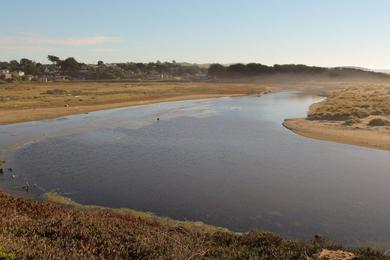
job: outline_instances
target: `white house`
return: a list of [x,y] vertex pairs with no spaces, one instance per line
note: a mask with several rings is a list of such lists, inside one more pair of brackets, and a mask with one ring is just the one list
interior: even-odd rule
[[6,80],[8,79],[12,79],[12,75],[9,70],[5,69],[1,70],[0,71],[0,78],[2,78]]
[[12,72],[12,75],[16,78],[24,77],[25,75],[25,73],[24,72],[20,70],[15,70],[17,71]]
[[7,69],[4,69],[0,70],[0,76],[4,76],[3,75],[8,73],[11,72]]

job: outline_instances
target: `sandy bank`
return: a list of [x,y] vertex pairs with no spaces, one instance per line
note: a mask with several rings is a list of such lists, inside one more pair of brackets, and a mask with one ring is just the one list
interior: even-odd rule
[[287,119],[282,125],[300,135],[310,138],[355,145],[384,150],[390,150],[390,133],[386,127],[376,127],[370,128],[357,125],[355,126],[345,126],[342,121],[309,120],[305,119]]
[[33,121],[45,119],[50,119],[64,116],[84,113],[102,110],[116,108],[149,104],[163,102],[186,100],[202,99],[223,97],[230,96],[239,96],[245,94],[199,94],[197,95],[189,95],[160,98],[156,98],[147,100],[143,100],[124,102],[117,102],[105,104],[87,105],[83,105],[72,107],[61,107],[39,108],[17,109],[5,110],[1,111],[0,125],[9,124],[28,121]]
[[230,96],[236,96],[262,93],[271,88],[265,85],[255,84],[215,83],[141,83],[111,83],[89,82],[78,82],[56,83],[26,83],[8,84],[0,85],[0,124],[8,124],[20,122],[54,118],[68,115],[77,114],[106,109],[140,105],[170,101],[212,98]]

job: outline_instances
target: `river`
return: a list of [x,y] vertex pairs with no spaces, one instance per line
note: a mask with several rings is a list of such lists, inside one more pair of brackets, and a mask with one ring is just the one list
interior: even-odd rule
[[303,138],[285,129],[281,124],[285,118],[304,117],[310,104],[319,101],[320,97],[306,96],[293,92],[279,92],[258,97],[254,96],[172,102],[108,110],[47,120],[0,126],[0,145],[7,163],[6,168],[12,167],[13,171],[0,176],[0,183],[8,191],[20,193],[24,182],[30,183],[30,193],[39,198],[44,191],[54,191],[79,203],[115,207],[125,207],[182,220],[194,220],[229,228],[235,231],[247,231],[254,228],[274,232],[289,238],[310,239],[317,233],[348,246],[376,245],[390,247],[390,152]]

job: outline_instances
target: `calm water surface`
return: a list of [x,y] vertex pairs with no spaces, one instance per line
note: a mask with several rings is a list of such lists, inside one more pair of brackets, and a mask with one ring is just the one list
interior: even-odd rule
[[[9,173],[0,177],[0,181],[8,190],[19,191],[25,180],[47,191],[56,191],[80,203],[117,207],[127,207],[177,219],[197,220],[239,231],[245,231],[256,228],[274,232],[290,238],[308,239],[319,233],[347,245],[364,245],[370,242],[390,248],[390,153],[382,151],[309,139],[298,136],[281,126],[283,119],[304,116],[310,104],[319,100],[318,97],[303,96],[296,93],[288,92],[255,97],[223,98],[210,100],[174,102],[103,111],[51,120],[0,126],[0,146],[4,149],[18,147],[6,153],[7,167],[14,168],[15,180]],[[39,195],[43,191],[32,186],[32,193]]]

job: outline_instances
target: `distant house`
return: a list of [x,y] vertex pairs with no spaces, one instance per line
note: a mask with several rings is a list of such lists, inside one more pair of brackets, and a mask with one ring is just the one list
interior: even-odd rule
[[0,76],[2,76],[9,73],[10,71],[7,69],[3,69],[1,70],[0,71]]
[[12,75],[13,77],[18,78],[24,77],[25,75],[24,71],[18,70],[14,71],[13,70]]
[[68,76],[64,76],[58,75],[52,78],[54,79],[51,80],[58,81],[65,81],[69,80],[69,77]]
[[47,75],[55,75],[59,74],[59,70],[56,68],[51,67],[47,67],[44,69],[44,73]]
[[5,75],[4,73],[4,79],[7,80],[14,78],[12,77],[14,76],[10,73],[6,73]]
[[164,78],[163,74],[158,72],[159,71],[153,70],[149,72],[147,76],[147,79],[150,80],[160,80],[164,79]]
[[5,80],[12,79],[12,75],[9,70],[5,69],[1,70],[0,71],[0,78],[5,79]]
[[48,77],[46,76],[41,76],[43,77],[40,77],[39,76],[38,81],[43,82],[48,82]]
[[25,80],[30,81],[31,81],[35,78],[34,77],[33,75],[26,75],[25,78]]

